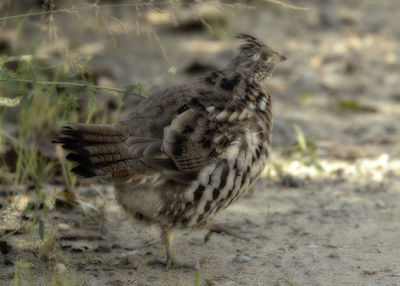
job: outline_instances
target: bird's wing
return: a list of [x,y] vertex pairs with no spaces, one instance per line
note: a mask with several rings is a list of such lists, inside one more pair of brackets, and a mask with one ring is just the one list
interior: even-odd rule
[[199,96],[193,96],[179,105],[175,106],[168,124],[164,127],[160,138],[135,136],[127,137],[126,143],[131,151],[142,163],[151,168],[158,170],[171,179],[184,183],[188,183],[195,179],[199,171],[207,165],[219,160],[219,156],[225,152],[230,143],[234,141],[238,133],[240,133],[242,128],[238,122],[247,115],[243,113],[243,107],[240,102],[234,102],[231,96],[227,97],[223,95],[219,96],[215,96],[215,91],[205,90],[195,93]]

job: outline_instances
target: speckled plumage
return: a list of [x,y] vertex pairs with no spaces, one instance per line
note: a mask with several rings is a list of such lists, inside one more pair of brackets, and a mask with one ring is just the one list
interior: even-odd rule
[[246,41],[239,53],[230,63],[225,70],[211,72],[195,81],[188,84],[171,87],[155,93],[138,104],[127,118],[112,125],[71,124],[65,127],[62,132],[65,136],[57,140],[70,153],[66,158],[78,164],[72,171],[84,177],[99,176],[115,182],[117,199],[124,209],[142,221],[159,224],[164,232],[167,249],[167,267],[177,264],[173,257],[171,247],[173,230],[188,227],[207,227],[215,215],[242,197],[255,181],[264,168],[270,150],[272,125],[271,98],[263,84],[275,67],[284,57],[275,52],[252,36],[241,34],[237,36]]

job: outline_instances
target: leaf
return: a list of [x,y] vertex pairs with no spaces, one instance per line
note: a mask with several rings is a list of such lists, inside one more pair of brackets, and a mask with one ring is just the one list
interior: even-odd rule
[[302,93],[304,94],[300,94],[299,97],[301,101],[305,101],[314,97],[315,97],[315,94],[307,93]]
[[124,92],[122,100],[125,101],[131,96],[135,87],[135,85],[133,84],[129,84],[126,88]]
[[341,100],[343,101],[339,101],[338,106],[343,109],[351,110],[355,110],[355,111],[360,109],[360,108],[359,104],[355,101],[351,101]]
[[39,220],[39,229],[38,227],[39,232],[39,236],[42,241],[44,238],[44,233],[45,227],[43,222],[40,218]]
[[297,137],[298,143],[302,151],[306,151],[307,149],[307,143],[303,133],[300,127],[296,124],[294,124],[293,127],[295,130],[297,134]]
[[377,110],[377,109],[371,106],[361,104],[356,101],[352,100],[342,100],[338,102],[338,107],[344,110],[354,111],[363,112],[376,112]]
[[28,71],[32,81],[33,81],[33,84],[36,84],[37,80],[35,75],[31,66],[29,66],[28,69]]
[[28,93],[24,94],[20,99],[19,104],[22,105],[26,103],[29,106],[31,104],[33,97]]
[[81,81],[77,81],[83,84],[86,88],[93,92],[97,90],[96,89],[93,85],[92,83],[88,82],[84,73],[82,72],[80,73],[81,77]]
[[30,210],[32,210],[32,209],[35,204],[34,202],[29,202],[28,204],[23,211],[21,215],[21,217],[25,217]]
[[296,284],[286,279],[285,282],[290,286],[296,286]]
[[54,86],[51,90],[51,92],[49,100],[50,103],[55,103],[57,100],[58,92],[57,94],[57,90]]
[[72,70],[74,71],[71,71],[67,73],[66,74],[67,77],[70,78],[76,77],[80,72],[78,71]]
[[27,66],[25,62],[26,61],[18,61],[18,63],[17,67],[15,71],[15,74],[19,74],[23,73],[26,69],[26,65]]
[[11,76],[10,75],[8,71],[4,68],[2,68],[1,72],[1,76],[5,78],[7,82],[12,88],[16,90],[18,89],[18,85],[14,78]]

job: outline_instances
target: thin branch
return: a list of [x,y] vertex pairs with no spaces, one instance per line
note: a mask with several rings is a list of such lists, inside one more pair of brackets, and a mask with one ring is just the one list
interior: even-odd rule
[[[29,83],[43,85],[61,86],[64,87],[88,87],[86,84],[77,82],[69,82],[49,81],[35,81],[27,79],[24,79],[12,78],[12,81],[16,82]],[[110,91],[113,92],[121,93],[125,93],[126,89],[107,87],[96,85],[90,85],[89,87],[91,88]],[[143,95],[132,91],[131,94],[142,98],[147,98]],[[0,79],[0,81],[9,81],[9,79]]]
[[264,0],[265,2],[269,2],[273,4],[279,5],[283,7],[295,10],[307,10],[310,8],[305,7],[301,7],[290,4],[285,3],[285,2],[278,0]]
[[[141,1],[129,3],[107,4],[100,5],[94,4],[83,5],[69,8],[57,9],[49,11],[36,11],[29,13],[0,17],[0,21],[9,20],[13,20],[21,18],[35,16],[51,14],[62,13],[75,13],[84,10],[95,8],[100,9],[114,7],[134,7],[143,6],[152,7],[166,4],[166,1],[144,3]],[[293,9],[302,10],[308,8],[302,8],[292,5],[287,4],[279,0],[263,0],[269,2]],[[215,6],[215,1],[211,0],[212,1],[203,1],[196,3],[180,3],[181,6],[190,6],[211,5]],[[233,4],[219,3],[223,7],[231,7],[252,8],[252,6],[244,5],[237,3]]]

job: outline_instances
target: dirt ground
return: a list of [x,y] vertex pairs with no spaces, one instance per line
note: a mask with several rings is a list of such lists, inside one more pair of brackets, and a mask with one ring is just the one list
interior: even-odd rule
[[[165,258],[165,250],[156,227],[143,226],[129,218],[117,204],[113,196],[113,187],[85,181],[78,189],[79,199],[89,204],[78,208],[57,208],[53,222],[60,238],[61,252],[57,268],[67,267],[73,285],[197,285],[224,285],[400,285],[400,31],[398,27],[399,0],[375,1],[305,1],[295,1],[296,5],[310,7],[306,11],[288,9],[278,5],[254,3],[259,8],[213,15],[222,21],[229,33],[211,36],[206,29],[198,29],[182,12],[177,17],[186,25],[176,28],[166,14],[158,15],[156,11],[143,11],[139,20],[133,8],[111,8],[106,11],[119,19],[124,30],[113,27],[116,47],[106,31],[93,30],[83,17],[79,23],[72,14],[58,17],[59,43],[41,47],[42,53],[56,53],[64,50],[66,44],[79,54],[92,54],[91,67],[98,75],[98,83],[119,86],[128,82],[139,82],[156,88],[193,79],[206,70],[223,67],[240,43],[226,36],[241,32],[254,34],[289,58],[278,67],[268,84],[274,100],[274,154],[270,161],[282,166],[283,174],[277,174],[270,165],[250,193],[218,217],[219,222],[241,222],[234,229],[251,239],[247,242],[215,233],[206,245],[203,241],[206,231],[188,230],[177,233],[174,246],[177,256],[183,259],[200,261],[201,271],[176,269],[168,271],[153,261],[157,258]],[[314,138],[318,162],[325,171],[318,171],[314,165],[307,166],[300,160],[283,160],[278,154],[285,148],[297,143],[293,124],[298,124],[305,136]],[[27,237],[22,234],[11,237],[8,242],[11,248],[6,257],[12,261],[23,258],[33,263],[31,285],[41,285],[48,274],[49,262],[41,260],[17,242]],[[9,285],[13,275],[13,265],[0,265],[0,285]],[[146,39],[145,28],[150,23],[159,36],[169,60],[165,59],[157,41]],[[143,28],[141,38],[136,36],[136,21]],[[178,67],[175,75],[167,73],[171,66]],[[127,114],[130,108],[127,104],[122,113]],[[89,210],[94,205],[100,212]]]

